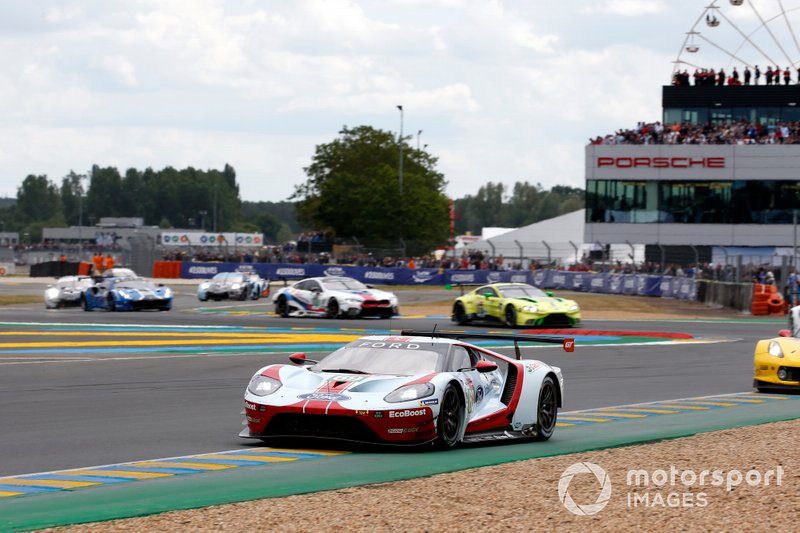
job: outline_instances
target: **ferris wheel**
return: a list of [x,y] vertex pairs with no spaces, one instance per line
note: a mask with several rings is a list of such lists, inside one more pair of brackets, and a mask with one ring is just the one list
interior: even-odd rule
[[713,69],[724,68],[728,70],[733,66],[754,68],[759,64],[762,69],[767,66],[796,69],[800,64],[800,0],[714,0],[707,5],[686,35],[674,64],[673,74],[688,69]]

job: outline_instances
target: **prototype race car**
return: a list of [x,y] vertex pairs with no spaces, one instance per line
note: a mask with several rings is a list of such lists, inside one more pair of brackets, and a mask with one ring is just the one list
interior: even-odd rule
[[81,296],[86,289],[94,285],[95,281],[91,276],[64,276],[57,279],[56,283],[47,287],[44,293],[44,300],[46,308],[50,309],[54,309],[81,305]]
[[790,329],[779,330],[778,337],[758,341],[755,348],[754,357],[754,387],[760,392],[766,392],[774,390],[787,389],[800,390],[800,337],[800,305],[789,310],[789,321]]
[[[245,392],[245,427],[239,437],[267,440],[280,437],[308,437],[374,443],[414,445],[429,443],[448,450],[460,442],[527,438],[545,440],[552,436],[556,424],[558,408],[563,404],[563,377],[560,369],[537,360],[521,360],[519,341],[559,343],[568,351],[574,351],[574,339],[538,336],[403,331],[400,336],[367,336],[351,342],[318,361],[309,360],[301,353],[289,356],[294,365],[276,364],[263,367],[253,375]],[[515,343],[517,360],[466,342],[464,338],[503,339]]]
[[574,300],[555,297],[531,285],[520,283],[496,283],[482,286],[463,295],[455,300],[452,312],[452,320],[459,324],[466,324],[472,321],[499,321],[511,327],[522,326],[574,326],[580,323],[580,308]]
[[100,309],[111,311],[129,311],[150,310],[169,311],[172,307],[173,293],[171,289],[162,285],[157,285],[150,281],[143,278],[106,278],[84,291],[81,299],[84,311],[90,311]]
[[248,299],[257,300],[263,296],[267,296],[269,292],[269,281],[263,279],[254,272],[223,272],[215,275],[209,280],[200,283],[197,290],[197,296],[200,301],[231,299],[244,300]]
[[276,292],[273,298],[276,313],[284,317],[323,316],[330,318],[375,316],[383,318],[388,318],[399,313],[397,296],[390,292],[374,289],[354,279],[346,277],[317,277],[304,279],[289,287],[285,287]]

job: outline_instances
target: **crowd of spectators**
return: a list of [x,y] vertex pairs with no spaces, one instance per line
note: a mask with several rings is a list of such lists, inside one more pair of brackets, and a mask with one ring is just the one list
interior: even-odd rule
[[[687,70],[675,72],[672,78],[672,86],[717,86],[728,85],[735,86],[760,85],[763,74],[765,85],[782,85],[800,84],[800,68],[795,69],[787,66],[784,70],[777,66],[767,66],[763,72],[757,64],[752,70],[747,65],[741,73],[734,66],[730,73],[726,73],[723,67],[718,70],[703,68],[697,68],[691,75]],[[792,76],[796,72],[795,80]]]
[[661,144],[704,145],[709,144],[734,145],[759,144],[800,144],[800,122],[792,122],[773,124],[756,124],[743,120],[730,123],[720,124],[705,123],[701,124],[676,123],[667,126],[659,121],[650,123],[640,122],[632,129],[621,129],[613,134],[590,139],[590,145],[609,145],[632,144],[640,145]]

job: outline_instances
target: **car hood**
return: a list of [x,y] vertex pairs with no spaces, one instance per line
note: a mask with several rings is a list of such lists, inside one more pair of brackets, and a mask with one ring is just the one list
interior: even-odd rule
[[284,387],[294,389],[302,393],[318,392],[341,393],[347,394],[356,393],[379,394],[381,398],[399,387],[423,377],[427,373],[411,376],[403,376],[380,374],[361,374],[330,372],[313,372],[304,367],[300,367],[293,365],[280,365],[279,373],[281,381]]
[[134,300],[138,300],[150,298],[162,298],[166,297],[166,288],[148,289],[142,288],[140,289],[119,289],[118,291],[121,296]]
[[537,298],[531,297],[525,298],[512,298],[509,300],[518,306],[535,305],[539,308],[540,311],[567,311],[573,306],[577,305],[575,301],[571,300],[554,297],[539,297]]

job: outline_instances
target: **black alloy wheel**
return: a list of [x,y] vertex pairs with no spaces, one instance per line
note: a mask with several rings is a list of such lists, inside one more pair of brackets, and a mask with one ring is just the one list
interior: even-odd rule
[[513,305],[508,305],[505,310],[505,323],[510,327],[516,327],[517,323],[516,315],[516,311]]
[[276,307],[275,312],[282,317],[289,317],[289,310],[287,300],[285,296],[280,296],[276,303]]
[[537,410],[536,440],[548,440],[552,435],[556,425],[558,408],[557,391],[555,383],[551,375],[547,375],[541,384]]
[[461,397],[456,387],[451,382],[443,392],[440,410],[437,421],[437,433],[436,446],[441,449],[452,449],[458,442],[459,434],[464,416],[464,407],[462,404]]
[[468,321],[464,307],[461,302],[456,302],[453,309],[453,321],[458,324],[462,325],[467,323]]
[[328,303],[327,308],[327,317],[332,319],[338,317],[340,312],[339,304],[336,300],[332,298]]

